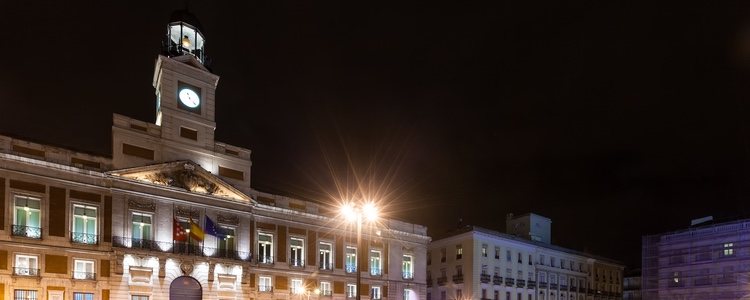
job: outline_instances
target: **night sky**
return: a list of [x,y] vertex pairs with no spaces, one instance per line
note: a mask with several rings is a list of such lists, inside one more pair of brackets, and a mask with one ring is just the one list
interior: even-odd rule
[[[640,265],[640,236],[686,227],[691,219],[708,215],[726,219],[750,215],[748,101],[750,94],[750,1],[460,1],[452,3],[412,1],[240,1],[191,1],[190,8],[203,25],[213,72],[221,77],[217,91],[216,140],[253,150],[252,186],[259,190],[324,202],[358,188],[383,202],[388,216],[429,226],[431,236],[440,234],[462,222],[503,231],[506,213],[536,212],[553,219],[553,243],[621,260],[631,266]],[[1,1],[0,14],[0,133],[109,156],[112,112],[151,122],[155,120],[155,96],[151,83],[154,65],[171,11],[185,7],[183,1],[154,1],[148,5],[117,1]]]

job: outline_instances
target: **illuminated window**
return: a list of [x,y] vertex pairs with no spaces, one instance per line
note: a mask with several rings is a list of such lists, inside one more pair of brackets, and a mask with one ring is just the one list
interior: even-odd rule
[[346,294],[347,298],[355,298],[356,296],[356,285],[354,284],[347,284],[346,289]]
[[320,283],[320,292],[322,296],[330,296],[332,295],[331,284],[330,282],[322,281]]
[[292,279],[291,282],[291,292],[294,294],[300,294],[304,293],[304,289],[302,283],[302,279]]
[[232,253],[235,249],[235,228],[222,227],[222,230],[225,236],[219,238],[218,245],[219,251],[221,256],[226,257],[231,257]]
[[371,299],[375,300],[380,299],[382,298],[381,289],[381,287],[379,286],[372,286],[371,288],[370,295]]
[[74,262],[74,268],[73,277],[74,279],[89,280],[95,280],[94,261],[90,260],[82,260],[76,259]]
[[378,276],[382,275],[381,266],[382,263],[381,258],[381,252],[376,250],[371,250],[370,253],[370,274],[374,276]]
[[304,240],[299,238],[291,238],[290,247],[291,247],[290,252],[291,253],[290,264],[291,266],[300,267],[304,266],[303,260],[304,254]]
[[463,250],[462,245],[456,245],[456,259],[460,259],[462,258]]
[[266,233],[258,233],[258,262],[268,264],[273,263],[273,255],[272,257],[273,249],[273,235]]
[[41,212],[40,207],[41,209],[40,199],[35,197],[20,195],[14,195],[15,206],[14,213],[14,221],[12,231],[13,236],[19,236],[39,239],[41,236]]
[[73,204],[73,226],[71,236],[73,242],[85,244],[95,244],[98,242],[97,235],[97,208],[92,206]]
[[150,241],[152,236],[152,216],[149,214],[141,213],[137,212],[133,212],[131,219],[132,238],[133,242],[133,247],[147,247],[151,244],[146,241]]
[[357,252],[356,248],[351,247],[347,247],[346,250],[346,259],[345,264],[346,272],[348,273],[352,273],[356,272],[357,268],[357,256],[356,252]]
[[261,292],[272,292],[272,281],[270,276],[260,276],[259,278],[259,282],[258,291]]
[[483,257],[487,257],[488,255],[487,246],[488,245],[484,244],[481,249],[481,253]]
[[30,276],[39,276],[38,261],[38,257],[30,255],[16,255],[15,258],[14,275]]
[[405,279],[413,279],[414,274],[413,269],[413,257],[409,255],[404,255],[402,261],[402,278]]
[[332,245],[329,243],[320,243],[319,246],[319,260],[320,266],[318,267],[322,270],[331,270],[333,269],[332,262]]
[[724,256],[730,256],[734,254],[733,243],[724,243],[723,248],[724,248],[723,252]]

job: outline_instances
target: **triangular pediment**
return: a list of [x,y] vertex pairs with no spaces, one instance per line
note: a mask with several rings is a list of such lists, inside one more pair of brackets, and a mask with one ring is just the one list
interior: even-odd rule
[[251,198],[218,177],[207,171],[200,166],[190,161],[175,161],[166,163],[137,167],[118,170],[109,172],[110,175],[117,176],[128,179],[140,181],[156,185],[165,186],[184,190],[189,192],[225,198],[250,203]]

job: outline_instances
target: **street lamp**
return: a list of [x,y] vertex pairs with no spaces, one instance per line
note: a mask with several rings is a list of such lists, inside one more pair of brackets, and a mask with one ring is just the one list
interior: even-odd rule
[[[356,205],[352,203],[345,203],[341,208],[341,213],[349,222],[356,222],[357,228],[357,252],[359,252],[356,257],[357,261],[362,258],[360,256],[362,252],[361,237],[362,226],[363,220],[369,222],[375,221],[378,217],[378,208],[371,202],[367,202],[360,205]],[[361,271],[358,266],[356,270],[356,285],[355,294],[356,300],[361,300]]]

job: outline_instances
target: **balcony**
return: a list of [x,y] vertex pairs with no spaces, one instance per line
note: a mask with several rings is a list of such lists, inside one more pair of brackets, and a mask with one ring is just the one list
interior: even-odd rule
[[382,276],[382,272],[381,268],[377,267],[371,267],[370,270],[370,275],[373,276]]
[[412,280],[414,279],[414,275],[413,272],[409,271],[405,271],[403,272],[402,273],[402,278],[405,280]]
[[13,267],[13,275],[22,276],[38,277],[41,274],[39,273],[40,269],[32,268]]
[[274,262],[274,260],[273,256],[271,256],[259,255],[257,261],[260,264],[273,264]]
[[491,279],[491,276],[488,274],[480,274],[480,281],[483,283],[489,283]]
[[324,270],[329,271],[333,269],[333,267],[332,263],[328,262],[323,262],[319,264],[319,270]]
[[273,292],[273,287],[270,285],[259,285],[258,288],[258,292],[269,293]]
[[540,288],[547,288],[548,286],[547,282],[540,282],[538,283],[539,287]]
[[332,296],[332,291],[330,290],[321,290],[320,294],[321,296],[330,297]]
[[568,290],[568,286],[567,285],[563,285],[561,284],[560,286],[560,290]]
[[447,277],[440,277],[438,278],[437,279],[437,284],[440,286],[445,286],[447,282]]
[[71,240],[71,242],[79,244],[83,244],[94,245],[98,244],[98,235],[94,234],[90,234],[74,232],[70,232]]
[[345,269],[346,273],[355,273],[357,270],[356,264],[351,264],[349,263],[345,265]]
[[21,225],[12,225],[12,234],[13,236],[30,238],[37,239],[41,239],[42,235],[42,228],[38,227],[25,226]]
[[516,280],[516,285],[517,287],[521,287],[522,288],[526,286],[526,284],[525,280],[519,279]]
[[458,275],[453,275],[452,278],[453,283],[459,284],[464,282],[464,278],[463,274],[456,274]]
[[558,284],[556,283],[551,283],[549,284],[550,288],[551,289],[558,289]]
[[530,280],[528,280],[527,283],[527,288],[532,289],[536,287],[536,281]]
[[493,283],[493,285],[502,285],[503,279],[502,277],[497,275],[493,275],[492,279]]
[[228,249],[205,247],[200,245],[183,242],[163,242],[144,239],[137,239],[115,236],[113,236],[112,243],[114,247],[144,250],[192,256],[232,259],[242,261],[252,261],[252,255],[250,252],[238,251],[232,249]]
[[304,261],[305,260],[299,259],[290,259],[289,265],[292,267],[296,267],[300,268],[305,266]]
[[72,278],[78,280],[96,280],[96,273],[90,272],[81,272],[76,271],[72,272]]
[[506,286],[513,286],[515,283],[515,279],[513,278],[508,278],[506,277],[504,282]]

